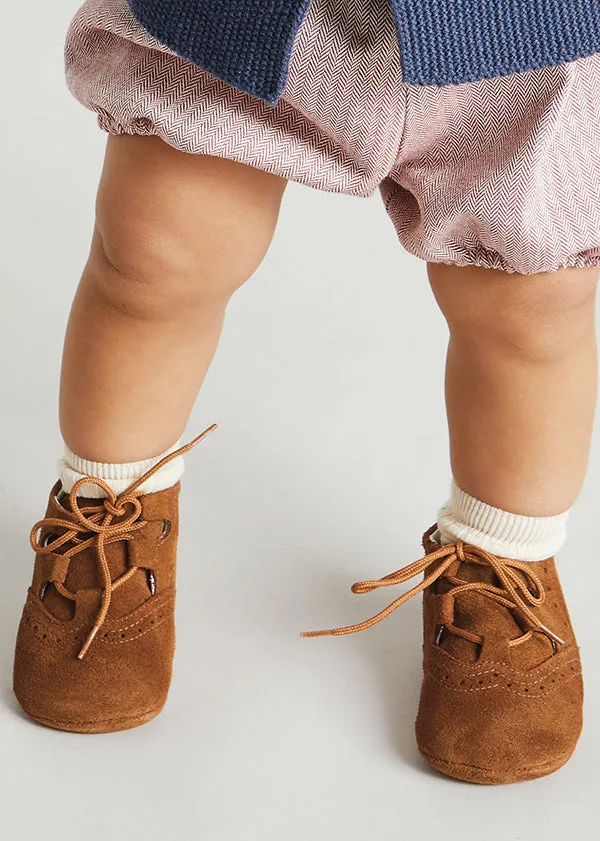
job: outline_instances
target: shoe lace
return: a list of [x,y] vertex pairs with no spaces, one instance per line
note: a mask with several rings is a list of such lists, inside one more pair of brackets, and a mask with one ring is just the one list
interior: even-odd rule
[[[30,542],[34,551],[42,555],[57,553],[61,546],[72,540],[73,545],[60,553],[67,568],[72,557],[91,546],[95,547],[102,584],[101,604],[94,624],[77,656],[81,661],[107,617],[113,592],[127,582],[136,571],[135,565],[113,581],[105,552],[105,546],[113,542],[133,539],[135,531],[145,526],[148,522],[141,519],[142,506],[136,488],[169,461],[189,450],[218,426],[214,423],[190,442],[165,456],[117,496],[104,480],[86,475],[75,482],[69,494],[70,506],[76,521],[61,518],[47,517],[38,521],[31,529]],[[77,500],[77,492],[83,483],[93,483],[104,489],[108,496],[97,504],[80,507]],[[53,537],[55,529],[65,529],[64,533],[44,545],[37,539],[38,531],[49,526]],[[52,582],[59,593],[68,599],[75,601],[76,595],[59,582]],[[112,522],[114,517],[123,517],[127,512],[127,505],[132,507],[131,513],[123,520]],[[85,539],[77,535],[93,532],[91,537]]]
[[[532,609],[545,603],[546,595],[542,581],[527,562],[499,557],[475,545],[458,540],[454,543],[444,545],[414,562],[380,579],[357,582],[351,586],[352,593],[363,594],[384,587],[394,586],[406,582],[418,574],[423,573],[433,564],[434,568],[426,574],[421,582],[410,590],[404,593],[376,615],[355,625],[327,630],[302,632],[301,636],[308,637],[348,634],[364,630],[378,623],[411,598],[424,590],[442,577],[453,585],[443,596],[442,607],[442,619],[436,639],[438,644],[445,629],[476,644],[483,644],[483,637],[454,625],[451,618],[454,613],[454,601],[461,593],[476,592],[510,609],[519,611],[530,625],[530,629],[508,643],[512,646],[521,644],[537,632],[545,634],[550,640],[555,652],[564,641],[543,624]],[[501,583],[499,587],[484,581],[466,581],[446,572],[457,561],[491,568]]]

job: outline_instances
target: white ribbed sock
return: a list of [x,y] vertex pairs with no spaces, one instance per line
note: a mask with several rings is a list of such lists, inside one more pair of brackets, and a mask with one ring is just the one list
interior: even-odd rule
[[[165,451],[156,457],[129,463],[102,463],[86,460],[72,453],[65,444],[63,457],[58,460],[57,466],[64,492],[69,493],[77,480],[85,476],[91,476],[103,479],[116,494],[121,493],[162,458],[182,446],[182,440],[180,439]],[[181,477],[184,471],[184,459],[182,454],[167,463],[135,490],[144,493],[152,493],[173,486]],[[106,498],[106,492],[96,484],[87,482],[82,484],[78,491],[78,495],[94,498]]]
[[537,517],[515,514],[501,510],[479,500],[462,490],[452,478],[450,499],[441,508],[438,515],[438,528],[434,536],[437,542],[443,545],[460,539],[467,543],[471,543],[499,556],[517,560],[534,561],[554,556],[566,541],[566,526],[570,509],[558,515]]

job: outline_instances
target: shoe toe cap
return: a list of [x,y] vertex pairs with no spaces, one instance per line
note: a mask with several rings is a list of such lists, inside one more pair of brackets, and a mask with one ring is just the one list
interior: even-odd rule
[[567,761],[575,749],[582,727],[583,686],[579,659],[575,657],[570,661],[564,657],[557,671],[543,670],[539,674],[519,675],[496,668],[478,670],[472,666],[431,672],[424,677],[416,726],[417,742],[422,755],[437,769],[451,776],[482,783],[506,783],[536,778],[555,771]]
[[[83,659],[76,658],[85,636],[69,628],[66,623],[58,623],[33,607],[32,611],[24,611],[18,634],[14,661],[13,686],[16,697],[24,711],[39,722],[56,728],[78,732],[106,732],[130,728],[146,722],[159,713],[166,701],[171,679],[171,668],[174,649],[174,631],[172,613],[162,610],[167,615],[159,626],[137,636],[116,630],[104,632],[101,639],[96,638]],[[135,622],[130,628],[137,633]],[[124,626],[132,624],[124,621],[119,625]]]

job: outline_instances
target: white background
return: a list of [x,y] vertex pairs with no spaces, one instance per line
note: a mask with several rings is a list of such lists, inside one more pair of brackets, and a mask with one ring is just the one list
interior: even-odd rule
[[62,445],[57,419],[60,360],[69,307],[88,251],[95,195],[106,137],[65,88],[62,59],[63,34],[78,4],[61,0],[52,3],[12,4],[4,10],[0,57],[3,84],[0,171],[2,414],[0,644],[0,832],[11,841],[90,839],[245,841],[363,841],[439,837],[464,840],[595,838],[600,744],[596,516],[600,488],[597,432],[585,486],[570,519],[570,535],[558,561],[583,655],[586,684],[586,726],[576,755],[562,771],[542,780],[506,787],[479,787],[452,781],[428,770],[416,751],[413,729],[421,675],[420,603],[417,598],[372,630],[348,637],[302,640],[300,631],[349,624],[372,615],[393,597],[388,592],[354,597],[348,587],[356,580],[381,576],[421,556],[420,539],[448,494],[450,478],[442,387],[447,330],[429,289],[424,264],[402,250],[378,196],[358,199],[288,184],[273,245],[262,265],[231,303],[223,339],[184,436],[185,443],[214,421],[220,428],[187,455],[182,489],[175,675],[168,705],[156,720],[134,731],[98,736],[67,734],[37,726],[21,714],[10,689],[14,638],[32,567],[29,528],[43,515]]

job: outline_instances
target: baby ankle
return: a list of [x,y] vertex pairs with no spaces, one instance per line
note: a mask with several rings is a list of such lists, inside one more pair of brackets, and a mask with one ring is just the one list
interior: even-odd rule
[[[85,459],[72,452],[65,443],[63,456],[57,461],[57,468],[64,492],[69,493],[77,480],[86,477],[92,477],[102,479],[116,495],[121,493],[165,456],[182,446],[182,440],[178,439],[172,446],[157,456],[134,462],[111,463],[107,462],[96,462]],[[180,454],[168,462],[140,485],[135,490],[142,493],[150,493],[163,490],[176,484],[184,473],[184,457]],[[82,484],[78,490],[78,496],[93,498],[107,498],[107,493],[98,484],[88,482]]]
[[471,543],[499,556],[517,560],[535,561],[554,556],[566,541],[566,526],[570,509],[554,516],[536,517],[508,512],[490,505],[472,496],[459,487],[453,478],[450,498],[440,509],[438,516],[438,529],[435,535],[436,541],[442,545],[455,542],[459,539],[466,543]]

